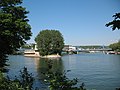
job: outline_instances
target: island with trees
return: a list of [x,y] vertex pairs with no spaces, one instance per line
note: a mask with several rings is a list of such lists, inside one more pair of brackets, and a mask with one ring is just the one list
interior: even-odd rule
[[38,50],[42,58],[43,57],[60,57],[62,50],[64,47],[64,39],[62,34],[57,30],[42,30],[42,32],[41,30],[37,36],[36,35],[35,42],[36,40]]

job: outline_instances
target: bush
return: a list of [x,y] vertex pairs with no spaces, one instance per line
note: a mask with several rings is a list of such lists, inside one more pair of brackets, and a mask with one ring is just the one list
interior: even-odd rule
[[13,80],[12,80],[7,76],[6,78],[2,72],[0,72],[0,90],[32,90],[33,88],[32,87],[34,79],[32,76],[32,74],[29,74],[27,70],[28,69],[24,67],[23,71],[20,71],[20,76],[19,80],[17,77]]
[[47,72],[42,74],[46,75],[45,76],[44,82],[45,81],[47,84],[48,82],[49,88],[51,90],[86,90],[84,87],[84,83],[81,83],[83,84],[79,87],[74,86],[77,85],[78,81],[78,80],[79,79],[75,78],[71,80],[68,78],[67,78],[66,74],[67,72],[71,71],[69,69],[66,73],[65,71],[62,73],[63,72],[59,72],[59,70],[54,72],[51,71],[52,67],[52,65],[51,61],[49,62],[48,63],[48,68],[49,68]]

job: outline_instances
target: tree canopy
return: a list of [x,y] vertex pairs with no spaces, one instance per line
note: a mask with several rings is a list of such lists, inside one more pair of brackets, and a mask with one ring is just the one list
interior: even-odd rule
[[58,54],[56,53],[61,54],[62,50],[64,46],[64,40],[62,34],[57,30],[42,30],[42,32],[41,30],[37,36],[36,36],[35,40],[37,44],[40,54],[40,55],[44,56],[45,55]]
[[109,47],[113,49],[115,51],[120,51],[120,41],[119,41],[116,43],[110,44]]
[[114,20],[106,24],[107,28],[109,26],[111,26],[112,30],[118,29],[119,31],[120,27],[120,13],[116,13],[114,16],[113,14]]
[[29,12],[25,10],[27,9],[19,5],[22,3],[22,0],[0,0],[0,68],[5,65],[3,64],[6,64],[1,62],[5,62],[6,54],[11,54],[13,51],[14,50],[18,48],[25,43],[25,40],[29,40],[31,35],[32,35],[31,31],[31,27],[28,23],[29,20],[28,19],[26,15],[26,14],[30,13]]

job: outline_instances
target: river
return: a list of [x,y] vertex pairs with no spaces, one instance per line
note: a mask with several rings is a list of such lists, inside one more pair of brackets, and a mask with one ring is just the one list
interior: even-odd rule
[[[78,78],[79,80],[78,86],[79,85],[83,82],[85,83],[85,88],[86,86],[87,90],[95,89],[93,90],[115,90],[115,88],[120,87],[120,55],[111,55],[100,53],[84,53],[80,54],[68,55],[62,56],[62,58],[61,59],[53,60],[51,60],[53,64],[53,68],[51,68],[55,71],[56,70],[62,71],[61,72],[65,70],[72,70],[66,74],[70,79],[74,78]],[[36,81],[34,84],[35,87],[40,87],[44,89],[46,86],[41,80],[42,77],[41,72],[43,72],[46,70],[48,59],[44,59],[36,58],[25,57],[21,55],[12,55],[8,57],[9,59],[8,64],[9,62],[10,66],[8,66],[9,70],[8,75],[12,78],[14,78],[15,75],[18,75],[19,71],[24,67],[27,67],[29,72],[32,73],[36,80]]]

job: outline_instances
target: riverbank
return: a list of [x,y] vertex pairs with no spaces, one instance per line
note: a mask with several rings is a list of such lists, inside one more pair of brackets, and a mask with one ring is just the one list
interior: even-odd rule
[[50,55],[41,56],[38,51],[31,49],[33,50],[25,50],[24,52],[24,56],[29,57],[33,57],[46,58],[58,58],[62,57],[58,54],[54,54]]
[[41,56],[41,58],[60,58],[61,56],[57,54],[55,54],[51,55]]

